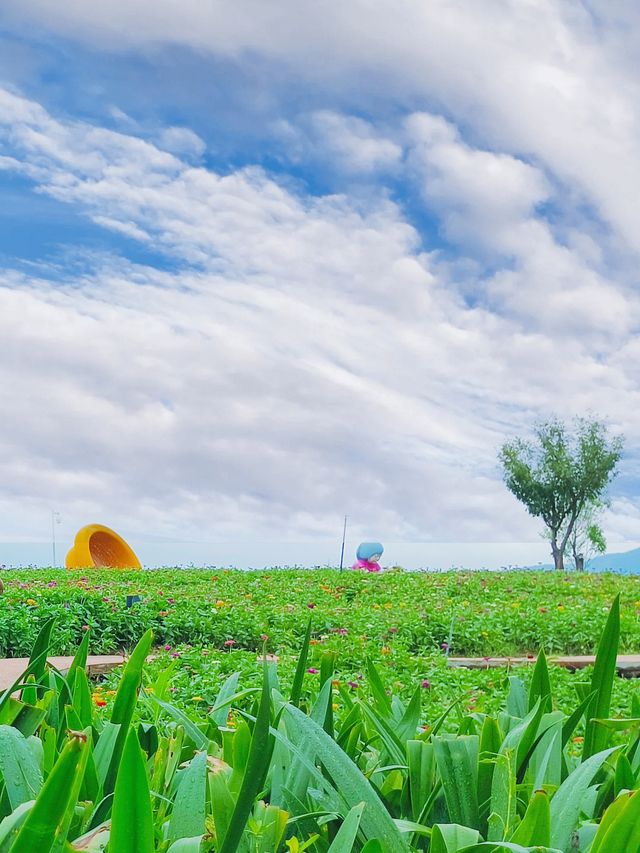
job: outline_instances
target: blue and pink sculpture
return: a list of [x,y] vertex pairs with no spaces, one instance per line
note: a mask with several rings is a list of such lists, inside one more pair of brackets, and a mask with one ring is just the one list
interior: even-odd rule
[[362,570],[370,572],[381,572],[381,567],[378,562],[382,555],[384,549],[381,543],[377,542],[363,542],[358,547],[356,554],[356,560],[351,569],[358,570]]

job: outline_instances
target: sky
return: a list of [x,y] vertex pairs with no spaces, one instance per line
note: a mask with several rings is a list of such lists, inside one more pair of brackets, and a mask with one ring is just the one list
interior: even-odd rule
[[497,566],[548,559],[540,526],[505,488],[496,456],[502,444],[551,416],[595,415],[627,439],[604,522],[605,535],[617,551],[640,545],[640,360],[638,270],[640,247],[639,7],[634,0],[329,0],[212,0],[3,0],[0,23],[0,564],[50,564],[53,535],[59,563],[79,526],[99,521],[121,532],[147,564],[311,565],[338,562],[344,515],[348,516],[346,561],[363,538],[382,541],[387,564]]

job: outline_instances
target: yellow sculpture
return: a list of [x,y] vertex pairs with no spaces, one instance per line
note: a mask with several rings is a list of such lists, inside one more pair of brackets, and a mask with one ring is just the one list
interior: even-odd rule
[[104,525],[92,524],[84,527],[77,532],[72,549],[66,554],[66,569],[93,568],[107,567],[121,569],[142,569],[141,563],[126,541],[114,531]]

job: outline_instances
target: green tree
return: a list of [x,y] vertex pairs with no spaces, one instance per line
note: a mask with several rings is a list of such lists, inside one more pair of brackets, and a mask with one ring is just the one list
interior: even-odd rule
[[504,444],[499,455],[507,487],[525,506],[531,515],[542,519],[547,529],[555,568],[564,571],[564,556],[577,525],[587,509],[599,501],[613,478],[622,453],[623,441],[621,436],[610,437],[606,425],[594,419],[577,418],[571,429],[558,419],[552,419],[535,427],[535,442],[517,438]]
[[567,550],[571,552],[576,570],[583,570],[594,555],[605,553],[607,545],[605,537],[599,522],[599,517],[605,505],[600,500],[586,505],[576,521],[568,543]]

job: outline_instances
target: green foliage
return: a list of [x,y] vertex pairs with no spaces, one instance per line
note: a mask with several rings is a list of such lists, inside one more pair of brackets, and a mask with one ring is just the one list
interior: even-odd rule
[[499,454],[507,487],[525,506],[531,515],[541,518],[549,532],[556,568],[562,569],[564,553],[577,521],[585,508],[599,501],[614,476],[622,451],[622,437],[609,438],[606,425],[596,420],[577,419],[571,432],[562,421],[554,419],[536,426],[534,443],[518,438],[506,443]]
[[[603,628],[592,678],[567,713],[557,708],[556,676],[541,654],[527,685],[515,676],[503,686],[501,709],[491,714],[458,706],[423,708],[421,688],[410,688],[405,699],[388,688],[380,661],[368,660],[365,690],[351,694],[332,678],[334,649],[324,679],[301,678],[300,661],[311,655],[311,632],[304,630],[303,653],[289,661],[295,702],[287,700],[267,660],[245,685],[243,673],[220,676],[210,712],[194,709],[190,716],[167,699],[172,677],[147,679],[145,673],[152,638],[145,633],[131,655],[109,714],[89,690],[80,659],[66,677],[38,669],[35,691],[46,688],[33,730],[26,734],[10,721],[24,721],[22,701],[4,701],[8,722],[0,723],[0,853],[100,853],[400,853],[544,852],[637,853],[640,848],[640,705],[635,698],[628,713],[611,717],[611,697],[621,617],[616,597]],[[69,719],[83,722],[82,730],[66,732]],[[584,738],[573,734],[585,714]],[[153,703],[141,685],[158,690]],[[328,706],[335,712],[326,726]],[[66,714],[57,714],[62,699]]]

